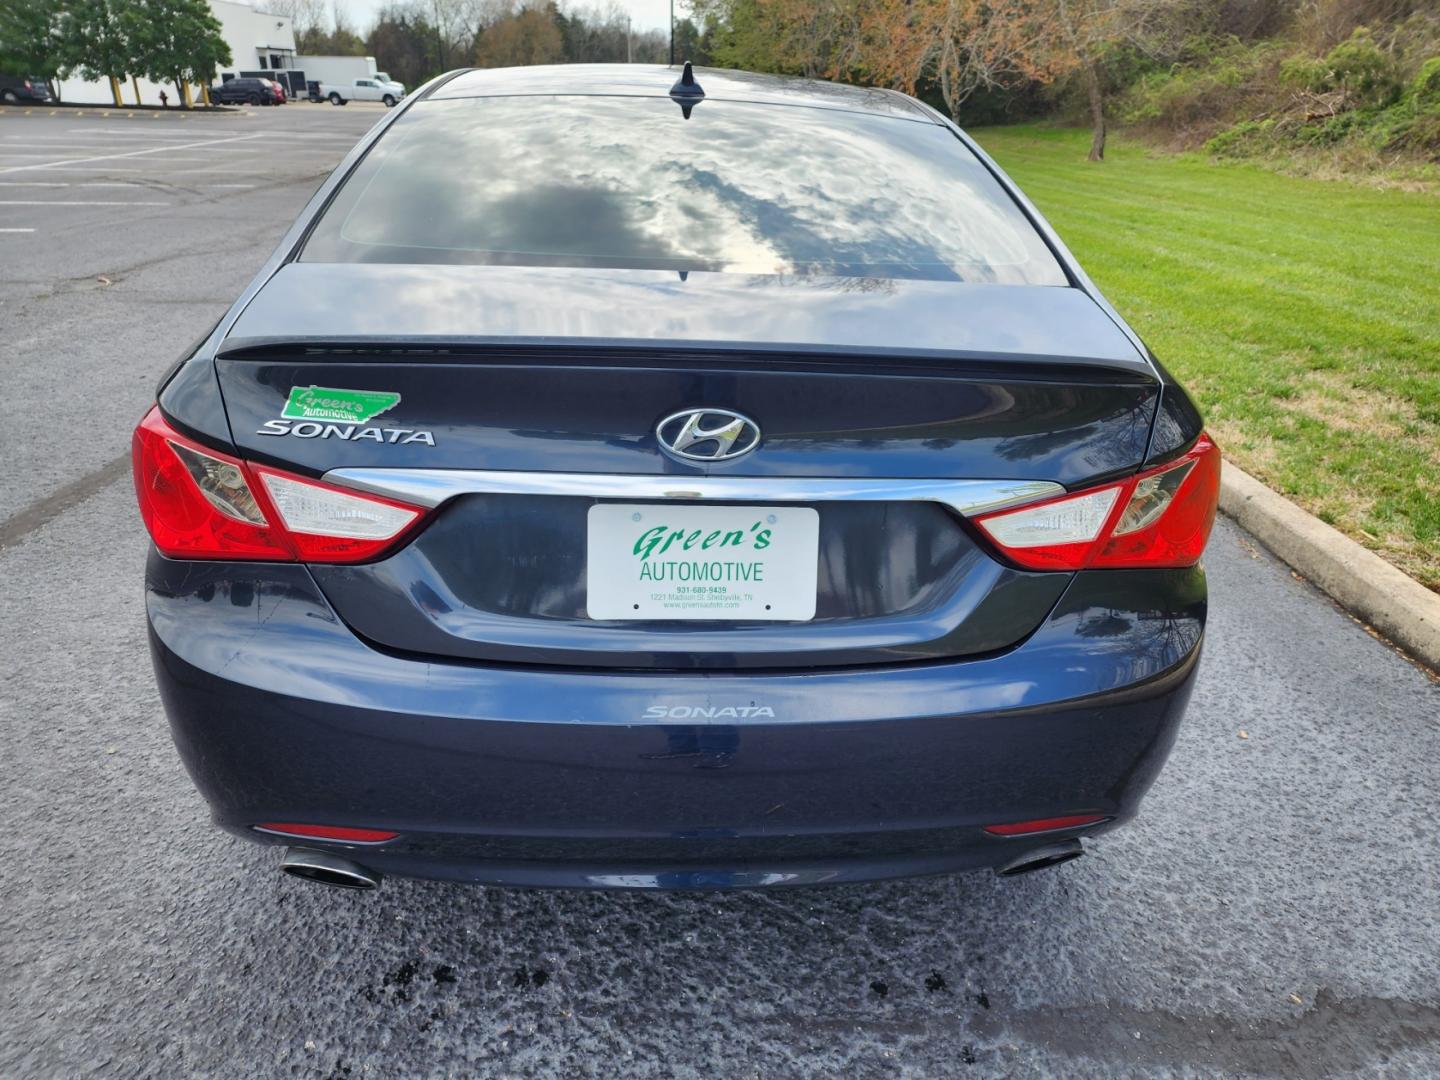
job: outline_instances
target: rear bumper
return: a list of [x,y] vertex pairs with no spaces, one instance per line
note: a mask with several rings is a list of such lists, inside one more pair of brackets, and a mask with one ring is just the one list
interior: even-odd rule
[[1206,612],[1201,570],[1078,574],[1046,622],[1022,645],[990,658],[880,668],[756,674],[605,672],[428,662],[385,654],[360,641],[335,615],[303,566],[174,562],[151,553],[147,602],[156,674],[179,751],[220,825],[258,842],[286,843],[251,830],[255,822],[279,821],[394,829],[402,837],[379,847],[321,844],[382,873],[495,884],[609,887],[718,887],[848,881],[1001,865],[1066,833],[1002,839],[986,834],[983,825],[1079,813],[1105,814],[1104,829],[1133,815],[1173,742],[1195,675]]

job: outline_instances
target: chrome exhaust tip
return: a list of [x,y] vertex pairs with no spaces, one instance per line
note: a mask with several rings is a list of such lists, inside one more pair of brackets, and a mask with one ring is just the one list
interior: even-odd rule
[[382,880],[382,875],[332,853],[308,849],[287,848],[280,867],[282,872],[294,877],[333,887],[357,890],[372,890],[378,888]]
[[1015,876],[1059,865],[1078,858],[1085,853],[1079,839],[1070,839],[1030,849],[1010,862],[996,869],[997,876],[1006,877]]

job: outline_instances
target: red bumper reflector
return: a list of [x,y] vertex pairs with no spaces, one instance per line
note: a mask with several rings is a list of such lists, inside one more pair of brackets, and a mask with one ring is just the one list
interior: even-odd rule
[[1000,836],[1014,836],[1072,828],[1096,824],[1107,819],[1107,815],[1091,814],[1083,814],[985,826],[984,831],[990,834]]
[[256,824],[254,828],[263,832],[295,837],[355,843],[381,843],[395,838],[400,834],[392,831],[358,828],[327,826],[305,824],[264,822]]

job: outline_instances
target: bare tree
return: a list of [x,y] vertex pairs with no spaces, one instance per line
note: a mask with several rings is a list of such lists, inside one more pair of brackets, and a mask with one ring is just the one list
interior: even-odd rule
[[1189,24],[1188,17],[1197,6],[1197,0],[1052,0],[1054,18],[1061,35],[1061,67],[1077,71],[1084,85],[1092,129],[1092,142],[1088,157],[1090,161],[1103,161],[1107,133],[1106,126],[1103,62],[1106,50],[1117,45],[1127,45],[1148,53],[1161,51]]
[[319,34],[325,33],[329,21],[324,0],[266,0],[262,5],[258,5],[258,10],[290,19],[298,51],[305,51],[301,43]]
[[[1108,49],[1125,44],[1150,52],[1162,36],[1175,35],[1186,24],[1185,14],[1206,0],[854,0],[862,5],[861,31],[850,67],[863,76],[890,83],[913,93],[920,81],[936,82],[953,117],[964,101],[978,90],[1027,82],[1049,83],[1066,75],[1077,74],[1085,90],[1093,133],[1089,160],[1102,161],[1106,138],[1106,125],[1103,65]],[[842,0],[774,0],[779,4],[813,8]],[[832,62],[831,74],[845,74],[845,64]]]
[[976,91],[1026,80],[1050,82],[1065,70],[1065,48],[1053,7],[1056,0],[872,0],[864,4],[858,53],[860,69],[913,93],[921,81],[937,83],[948,109],[957,119],[961,104]]

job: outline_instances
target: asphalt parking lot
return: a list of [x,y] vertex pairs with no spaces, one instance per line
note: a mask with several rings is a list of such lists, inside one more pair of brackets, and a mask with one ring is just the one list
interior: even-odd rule
[[0,604],[5,751],[0,762],[0,1076],[992,1076],[1437,1075],[1440,1060],[1440,687],[1224,521],[1207,554],[1214,608],[1200,682],[1176,750],[1136,824],[1090,844],[1091,856],[1054,871],[1003,881],[984,874],[809,891],[701,895],[522,892],[396,881],[364,897],[319,889],[278,875],[276,854],[214,831],[171,746],[145,654],[141,585],[146,543],[128,481],[127,441],[163,370],[225,310],[322,178],[380,110],[293,105],[214,118],[0,110]]

